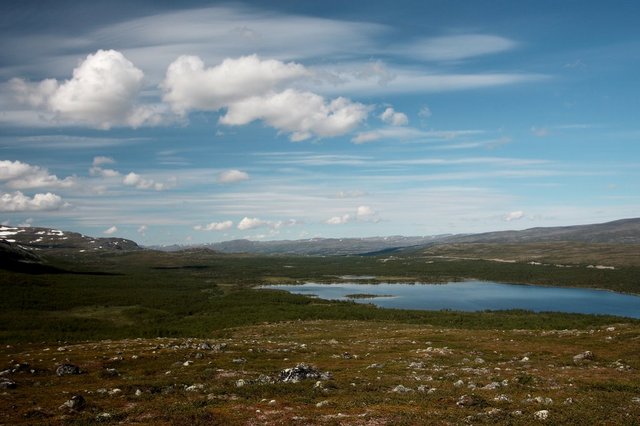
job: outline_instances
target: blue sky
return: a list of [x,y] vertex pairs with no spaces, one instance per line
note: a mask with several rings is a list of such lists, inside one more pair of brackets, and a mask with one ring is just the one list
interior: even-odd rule
[[5,225],[43,226],[133,239],[143,244],[199,243],[245,238],[256,240],[459,233],[600,222],[639,215],[640,207],[640,7],[636,2],[537,1],[251,2],[160,2],[48,2],[14,1],[0,5],[0,221]]

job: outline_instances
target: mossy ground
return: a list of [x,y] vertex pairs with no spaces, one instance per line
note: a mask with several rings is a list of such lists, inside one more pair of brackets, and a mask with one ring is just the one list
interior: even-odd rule
[[[55,346],[44,344],[21,344],[4,346],[0,352],[5,369],[17,363],[29,363],[28,370],[7,374],[18,386],[0,394],[0,424],[82,424],[105,423],[136,424],[426,424],[533,424],[536,411],[549,410],[548,424],[637,424],[640,419],[640,327],[623,323],[586,330],[476,330],[452,329],[388,322],[324,321],[293,321],[231,329],[227,338],[207,339],[212,344],[227,344],[221,352],[197,348],[202,339],[137,339],[89,342]],[[261,374],[276,377],[280,370],[305,362],[332,373],[333,378],[316,387],[316,381],[262,384],[255,382]],[[57,364],[68,361],[81,367],[84,374],[58,377],[54,372]],[[84,409],[77,412],[57,408],[76,393],[88,401]],[[576,365],[572,357],[589,349],[596,358]],[[457,403],[463,395],[474,396],[476,405],[460,407]],[[392,392],[399,384],[411,390],[405,393]],[[119,375],[111,376],[106,368],[115,368]],[[236,384],[241,378],[247,383],[240,388]]]

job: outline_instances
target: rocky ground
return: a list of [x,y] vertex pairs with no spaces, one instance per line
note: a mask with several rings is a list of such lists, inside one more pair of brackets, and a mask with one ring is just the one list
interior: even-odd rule
[[618,323],[597,329],[542,331],[516,330],[504,331],[443,329],[414,325],[379,322],[327,321],[299,321],[233,329],[210,339],[141,339],[76,343],[6,345],[0,349],[0,424],[84,424],[103,423],[126,424],[342,424],[346,425],[437,424],[640,424],[640,327]]

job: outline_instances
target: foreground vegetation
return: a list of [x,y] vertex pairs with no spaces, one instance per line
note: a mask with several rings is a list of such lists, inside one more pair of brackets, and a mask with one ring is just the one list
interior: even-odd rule
[[[178,253],[140,252],[77,255],[70,251],[48,256],[50,267],[24,272],[0,271],[0,385],[7,384],[0,397],[0,424],[85,424],[102,423],[147,424],[383,424],[450,423],[527,424],[542,420],[557,424],[637,424],[640,414],[640,366],[637,355],[640,349],[640,321],[620,317],[516,311],[474,312],[384,310],[367,304],[318,300],[280,291],[255,289],[255,285],[311,281],[334,282],[344,275],[375,276],[367,281],[438,282],[473,278],[512,282],[603,288],[640,293],[639,266],[627,261],[613,269],[596,269],[575,263],[572,268],[527,263],[527,259],[513,263],[491,260],[494,253],[461,253],[450,247],[448,252],[419,253],[380,257],[307,257],[222,255],[203,250]],[[331,380],[284,383],[277,380],[280,371],[304,362],[332,374]],[[55,368],[65,362],[80,367],[82,375],[57,376]],[[59,407],[73,396],[84,398],[82,408]],[[589,359],[574,361],[574,355],[590,351]]]
[[357,303],[314,300],[282,292],[253,289],[258,284],[302,282],[308,280],[332,282],[342,275],[369,275],[380,281],[438,282],[474,278],[502,281],[587,286],[638,291],[640,270],[632,266],[611,270],[536,266],[520,263],[499,263],[481,260],[453,260],[427,261],[420,257],[388,259],[369,257],[268,257],[221,255],[206,251],[182,253],[135,252],[131,253],[57,257],[51,261],[66,273],[29,274],[5,271],[0,273],[0,339],[5,342],[22,342],[141,337],[207,337],[213,332],[233,327],[286,320],[338,319],[343,320],[395,321],[461,328],[523,328],[540,329],[594,327],[616,321],[613,317],[553,313],[537,314],[519,311],[474,313],[388,310]]
[[[640,349],[640,326],[620,324],[581,330],[548,331],[455,329],[389,322],[323,321],[296,321],[229,329],[224,338],[192,339],[165,338],[114,340],[61,345],[21,344],[0,348],[5,367],[16,367],[10,376],[17,386],[1,395],[0,424],[90,424],[97,423],[191,425],[280,424],[378,425],[417,424],[502,424],[525,425],[546,422],[552,424],[637,424],[640,414],[640,364],[637,354]],[[313,379],[288,384],[277,379],[281,371],[304,362],[332,376],[329,380]],[[58,377],[53,371],[63,361],[79,366],[83,374]],[[86,404],[77,410],[62,405],[78,394]],[[587,360],[573,360],[588,350],[592,355]]]

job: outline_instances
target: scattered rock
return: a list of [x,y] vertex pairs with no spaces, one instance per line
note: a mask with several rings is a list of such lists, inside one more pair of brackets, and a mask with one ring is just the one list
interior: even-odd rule
[[66,409],[75,411],[79,411],[83,409],[86,405],[86,403],[85,398],[81,395],[74,395],[68,400],[59,407],[59,409]]
[[424,369],[425,367],[425,366],[424,362],[411,362],[408,367],[408,368],[413,369]]
[[16,363],[11,370],[12,373],[16,373],[28,371],[30,370],[30,364],[25,362],[21,362],[23,363]]
[[82,373],[81,369],[77,366],[72,364],[66,363],[65,364],[59,365],[56,369],[56,375],[58,376],[71,375],[75,375],[80,374]]
[[236,358],[232,360],[233,363],[238,364],[246,363],[248,361],[244,358]]
[[511,400],[508,395],[502,394],[500,394],[494,398],[494,401],[499,402],[511,402]]
[[502,386],[502,384],[498,382],[493,382],[491,383],[486,385],[481,388],[484,390],[493,390],[497,389]]
[[114,368],[106,368],[105,373],[107,376],[116,377],[114,376],[119,376],[119,372]]
[[270,406],[275,406],[277,403],[277,401],[275,400],[270,400],[268,404]]
[[374,363],[366,367],[366,369],[380,369],[384,367],[384,364]]
[[0,378],[0,389],[15,389],[17,386],[16,382],[5,377],[1,377],[3,378]]
[[235,386],[239,388],[242,387],[246,385],[246,381],[244,379],[240,379],[236,381]]
[[328,380],[332,377],[330,372],[321,372],[314,367],[304,363],[300,363],[294,367],[285,369],[280,372],[279,379],[281,382],[290,383],[296,383],[302,380],[310,379],[317,380]]
[[538,420],[547,420],[549,416],[549,411],[547,410],[539,410],[541,411],[536,411],[534,414],[534,418]]
[[108,390],[108,394],[112,396],[115,395],[116,395],[122,392],[122,390],[118,388],[115,388],[109,391]]
[[430,394],[434,393],[436,390],[436,388],[430,388],[429,386],[425,385],[419,385],[417,389],[420,392]]
[[135,393],[135,397],[136,396],[138,397],[142,395],[142,391],[139,389],[137,389]]
[[582,353],[575,355],[573,358],[574,363],[580,363],[584,361],[591,361],[595,359],[595,355],[590,351],[586,351]]
[[104,413],[99,413],[96,417],[96,421],[101,422],[110,420],[112,416],[111,414],[107,412],[102,412]]
[[195,384],[185,388],[185,391],[190,392],[195,392],[204,388],[204,385],[202,384]]
[[619,371],[628,371],[632,370],[632,367],[627,364],[625,364],[622,360],[618,360],[616,361],[610,365],[613,369],[614,368]]
[[462,387],[464,385],[464,381],[460,380],[457,381],[452,384],[456,387]]
[[217,344],[214,344],[211,349],[211,350],[215,352],[219,352],[223,351],[227,348],[227,344],[225,343],[221,343]]
[[326,406],[330,404],[330,401],[326,400],[325,400],[318,402],[316,405],[317,408],[321,408]]
[[391,392],[398,393],[408,393],[413,392],[413,389],[406,387],[400,384],[393,388]]
[[553,403],[553,398],[538,396],[534,398],[528,398],[523,401],[523,402],[528,403],[535,403],[545,405],[552,405]]
[[271,384],[275,383],[275,380],[270,376],[261,374],[255,381],[255,383],[260,384]]
[[193,364],[193,362],[194,361],[188,360],[186,361],[181,365],[185,366],[189,366]]
[[203,342],[195,346],[196,349],[218,352],[222,351],[227,348],[227,344],[225,343],[221,343],[212,345],[208,342]]
[[455,404],[460,407],[480,406],[482,407],[487,405],[486,401],[482,398],[475,395],[462,395]]

